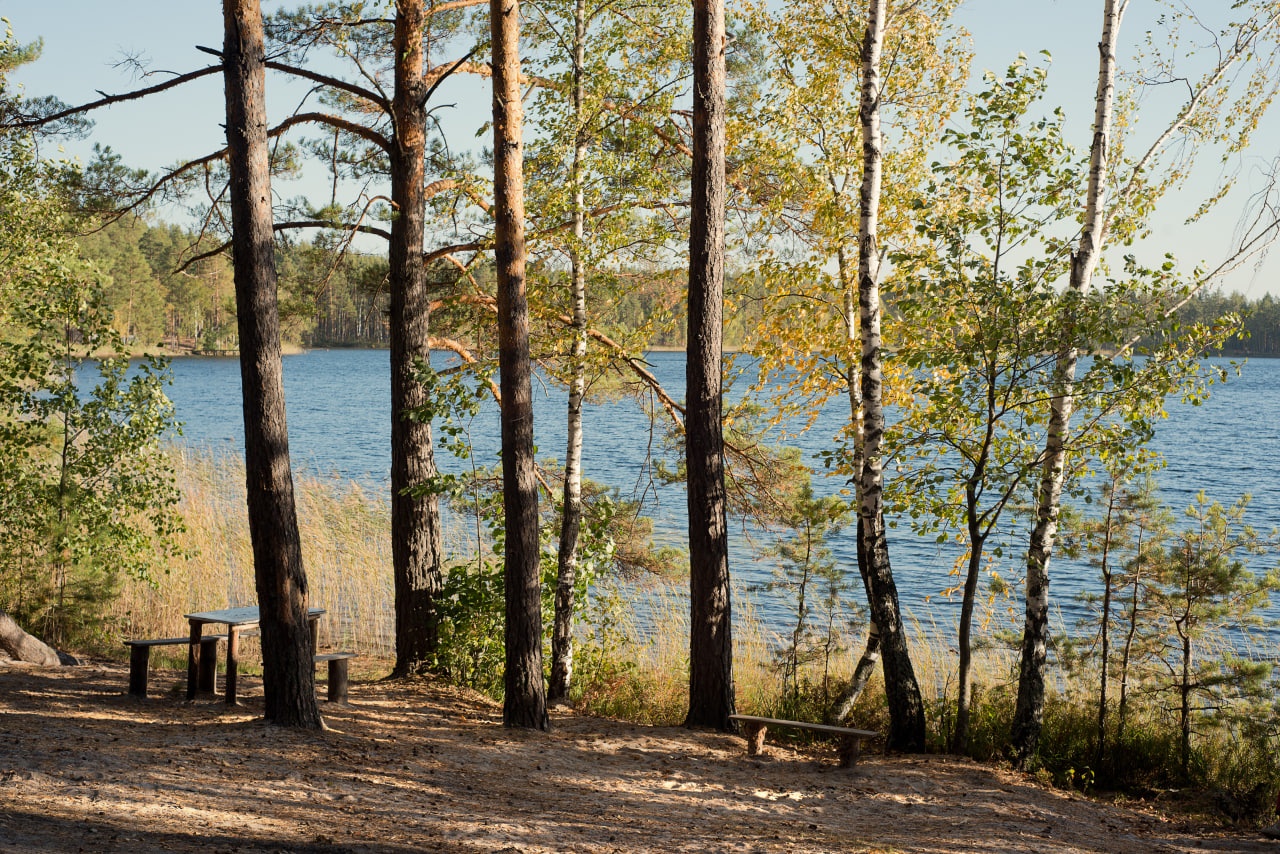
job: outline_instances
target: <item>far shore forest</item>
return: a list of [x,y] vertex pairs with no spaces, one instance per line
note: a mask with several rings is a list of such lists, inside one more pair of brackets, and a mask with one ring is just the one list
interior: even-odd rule
[[[234,295],[229,264],[224,255],[183,266],[201,245],[197,234],[181,227],[126,217],[78,240],[83,256],[104,274],[105,293],[114,327],[131,352],[165,352],[176,355],[232,352],[237,348]],[[353,251],[321,237],[311,242],[281,241],[276,253],[280,277],[282,336],[293,348],[358,347],[384,348],[389,345],[387,258]],[[686,329],[677,321],[684,313],[682,268],[627,270],[626,286],[590,312],[614,331],[651,328],[650,347],[683,349]],[[1233,314],[1243,318],[1240,329],[1204,354],[1237,357],[1280,357],[1280,301],[1269,292],[1257,298],[1211,290],[1200,293],[1177,312],[1178,321],[1190,325]],[[724,287],[733,310],[725,314],[725,347],[750,352],[753,332],[760,327],[767,282],[751,273],[730,271]],[[450,329],[447,313],[432,321],[438,333],[453,338],[465,337],[466,331]],[[534,268],[531,274],[554,278],[557,271]],[[492,281],[491,269],[476,274]]]
[[[1280,788],[1280,673],[1267,615],[1280,586],[1280,534],[1254,528],[1247,495],[1223,495],[1212,470],[1188,507],[1164,503],[1152,438],[1171,401],[1203,402],[1232,368],[1206,356],[1280,356],[1280,301],[1223,292],[1280,239],[1280,171],[1271,137],[1280,82],[1280,0],[1095,0],[1071,5],[1098,20],[1097,76],[1068,81],[1093,108],[1074,116],[1050,101],[1051,58],[1012,48],[998,71],[979,73],[954,0],[748,0],[726,13],[724,0],[560,0],[282,4],[224,0],[222,48],[201,47],[197,67],[77,106],[12,86],[10,72],[41,57],[37,34],[3,32],[0,57],[0,652],[55,667],[58,649],[120,657],[122,639],[180,637],[185,611],[258,601],[264,720],[296,729],[322,729],[306,605],[340,601],[348,610],[328,631],[394,678],[441,679],[500,699],[505,727],[545,731],[554,703],[634,721],[735,731],[735,712],[878,729],[889,752],[942,751],[996,761],[1080,790],[1212,794],[1216,819],[1255,825],[1272,820]],[[307,347],[387,347],[390,365],[390,494],[372,498],[355,485],[292,478],[280,351]],[[159,170],[139,169],[98,139],[88,164],[60,158],[60,138],[91,138],[97,109],[143,110],[150,96],[208,76],[224,82],[226,145]],[[636,395],[652,416],[652,479],[688,490],[688,539],[659,549],[636,502],[583,471],[584,404],[598,395]],[[165,353],[239,353],[244,407],[244,458],[203,460],[163,441],[176,423]],[[956,622],[925,633],[899,607],[894,556],[903,535],[928,537],[952,555]],[[755,525],[787,620],[781,631],[760,626],[728,558],[729,525]],[[435,117],[456,74],[492,87],[493,117],[466,140],[448,139]],[[1051,577],[1063,552],[1095,567],[1084,621],[1064,634],[1052,621]],[[495,398],[503,433],[499,466],[441,473],[437,453],[471,460],[471,418]],[[565,447],[538,448],[531,417],[534,376],[564,395]],[[1153,237],[1168,222],[1229,229],[1218,258],[1185,258]],[[839,411],[818,472],[777,434]],[[655,346],[685,350],[686,394],[675,400],[643,359]],[[288,78],[308,91],[291,116],[268,116],[265,93]],[[725,393],[727,349],[753,358],[750,386]],[[830,539],[847,529],[858,541],[852,566],[833,556]],[[302,176],[318,198],[285,197],[282,179]],[[825,497],[812,481],[829,474],[848,488]],[[444,368],[425,357],[440,349],[457,356]]]

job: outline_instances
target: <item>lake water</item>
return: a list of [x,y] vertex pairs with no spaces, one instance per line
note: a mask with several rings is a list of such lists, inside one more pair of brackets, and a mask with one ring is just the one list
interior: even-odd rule
[[[1162,501],[1180,514],[1200,490],[1225,505],[1250,492],[1249,524],[1264,532],[1280,525],[1280,492],[1271,487],[1280,468],[1280,360],[1258,360],[1245,365],[1242,375],[1216,387],[1210,399],[1198,408],[1171,401],[1168,420],[1159,424],[1154,444],[1168,462],[1158,476]],[[284,367],[291,449],[296,469],[355,480],[376,495],[389,494],[389,357],[385,351],[334,350],[284,357]],[[685,536],[685,501],[683,488],[655,485],[649,475],[649,461],[662,454],[660,435],[639,402],[626,398],[585,408],[584,475],[646,499],[658,541],[679,545]],[[173,361],[174,385],[170,390],[188,446],[239,453],[243,439],[238,360],[184,357]],[[939,545],[902,529],[891,531],[890,551],[904,610],[925,625],[953,626],[959,603],[938,595],[955,581],[948,575],[958,553],[955,545]],[[1075,594],[1097,586],[1095,571],[1083,562],[1056,557],[1051,567],[1054,607],[1061,622],[1070,627],[1084,611]],[[535,428],[540,457],[564,458],[564,390],[549,384],[535,385]],[[772,570],[758,552],[769,539],[735,526],[730,559],[735,578],[748,584],[768,582]],[[500,438],[496,407],[490,403],[472,425],[471,436],[479,465],[496,464]],[[820,416],[814,429],[795,442],[813,460],[847,415],[847,405],[833,405]],[[648,357],[654,374],[677,400],[684,396],[684,354],[655,352]],[[850,528],[831,543],[836,557],[857,579],[854,534]],[[776,624],[782,614],[768,596],[758,602],[765,621]],[[830,494],[844,484],[818,475],[814,488]],[[1021,578],[1021,568],[1010,559],[1000,574],[1007,579]],[[441,469],[458,471],[460,462],[440,454]],[[1015,624],[1020,627],[1021,593],[1015,589]]]

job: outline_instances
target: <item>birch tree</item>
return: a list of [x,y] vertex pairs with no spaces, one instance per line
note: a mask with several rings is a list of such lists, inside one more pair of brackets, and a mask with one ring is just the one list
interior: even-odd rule
[[884,517],[882,444],[885,426],[883,394],[880,287],[881,263],[877,235],[882,173],[882,140],[880,128],[880,65],[888,0],[869,0],[862,52],[862,92],[860,110],[864,162],[859,202],[858,260],[859,330],[861,343],[862,467],[858,475],[858,561],[866,587],[871,613],[883,644],[883,664],[890,717],[889,746],[899,750],[916,751],[924,749],[925,731],[923,704],[907,646],[895,581],[891,569]]
[[[848,478],[854,488],[853,509],[857,508],[862,458],[862,400],[858,314],[857,237],[860,186],[864,161],[860,115],[854,104],[860,96],[860,45],[866,14],[863,4],[832,0],[818,11],[808,2],[748,7],[748,21],[764,41],[767,84],[750,108],[733,118],[734,158],[754,207],[752,225],[771,239],[753,246],[756,274],[764,282],[761,320],[746,344],[759,363],[758,390],[786,389],[778,407],[782,417],[811,427],[813,414],[834,397],[846,398],[850,415],[827,462],[834,474]],[[889,5],[883,38],[889,61],[881,79],[879,109],[893,121],[894,133],[882,143],[881,215],[877,235],[882,245],[899,246],[912,240],[911,195],[926,177],[927,154],[937,143],[942,118],[955,111],[970,57],[948,22],[955,4],[941,0]],[[836,706],[832,718],[844,718],[879,662],[880,635],[874,618],[851,685]],[[731,303],[743,306],[747,298],[730,295]],[[885,399],[893,400],[892,382]]]
[[578,605],[575,589],[581,587],[578,542],[583,520],[582,409],[590,384],[608,372],[632,370],[627,359],[646,345],[648,328],[661,323],[660,310],[634,328],[617,330],[611,307],[631,285],[626,266],[655,262],[684,232],[683,216],[667,216],[680,192],[687,159],[675,151],[662,155],[681,76],[687,72],[687,19],[664,4],[622,8],[610,0],[543,0],[531,7],[526,37],[535,47],[528,64],[530,78],[540,82],[532,96],[530,124],[535,133],[527,158],[529,217],[534,238],[531,242],[540,274],[534,274],[530,299],[535,325],[542,330],[541,365],[567,386],[567,421],[549,697],[555,702],[567,698],[572,671],[574,613]]
[[[1132,160],[1124,157],[1124,138],[1114,139],[1118,42],[1121,23],[1129,0],[1104,0],[1088,183],[1082,206],[1080,235],[1073,252],[1064,300],[1078,302],[1089,295],[1107,238],[1130,241],[1143,233],[1150,213],[1162,197],[1188,176],[1197,148],[1217,144],[1229,154],[1247,146],[1252,130],[1273,99],[1278,85],[1271,64],[1276,60],[1275,38],[1280,11],[1270,2],[1242,2],[1231,7],[1241,16],[1216,39],[1209,69],[1193,81],[1176,70],[1177,57],[1162,55],[1150,36],[1147,47],[1157,55],[1149,80],[1177,82],[1188,92],[1171,121]],[[1057,351],[1035,516],[1026,557],[1025,617],[1020,661],[1019,684],[1011,741],[1015,761],[1025,765],[1036,752],[1043,716],[1049,628],[1049,563],[1055,540],[1068,461],[1068,441],[1076,398],[1076,371],[1080,359],[1079,336],[1069,329]],[[1264,213],[1252,218],[1216,269],[1231,268],[1259,251],[1275,236],[1275,217]],[[1227,186],[1217,188],[1198,212],[1197,217],[1226,197]],[[1123,98],[1125,125],[1137,118],[1133,99]],[[1175,22],[1199,24],[1187,10],[1171,15]],[[1107,192],[1115,184],[1114,199]]]

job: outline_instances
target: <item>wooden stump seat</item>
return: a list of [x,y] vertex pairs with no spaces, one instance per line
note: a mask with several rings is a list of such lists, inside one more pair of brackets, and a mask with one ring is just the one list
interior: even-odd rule
[[327,698],[328,702],[344,703],[348,702],[348,661],[359,654],[353,652],[332,652],[314,655],[315,663],[328,662],[328,675]]
[[879,737],[878,732],[824,724],[802,722],[747,715],[734,714],[730,718],[742,723],[746,740],[747,754],[753,756],[759,754],[764,744],[765,735],[769,726],[806,730],[836,736],[839,744],[839,766],[843,768],[852,767],[859,758],[861,740]]

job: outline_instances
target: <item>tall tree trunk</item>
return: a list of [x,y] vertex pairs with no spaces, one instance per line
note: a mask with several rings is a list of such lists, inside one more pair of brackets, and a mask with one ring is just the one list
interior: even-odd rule
[[725,94],[726,88],[724,0],[694,0],[693,63],[693,144],[686,381],[686,432],[691,604],[689,708],[685,724],[731,731],[735,703],[732,661],[732,624],[721,408],[722,379],[725,176]]
[[[1079,354],[1073,332],[1069,330],[1056,357],[1053,381],[1054,385],[1036,513],[1027,556],[1024,632],[1020,660],[1019,688],[1012,727],[1011,745],[1015,762],[1022,767],[1035,755],[1042,726],[1049,627],[1049,563],[1056,537],[1067,454],[1066,445],[1074,403],[1074,385]],[[1116,68],[1116,44],[1126,0],[1105,0],[1102,37],[1099,43],[1099,63],[1089,178],[1083,227],[1077,249],[1072,256],[1067,300],[1086,297],[1100,256],[1105,218],[1105,193],[1109,170],[1109,149]]]
[[394,41],[395,62],[394,129],[391,162],[392,199],[398,213],[392,223],[389,253],[391,390],[392,396],[391,450],[392,546],[395,605],[396,660],[392,676],[402,677],[423,672],[433,666],[438,640],[436,598],[442,586],[441,529],[437,495],[410,496],[406,491],[437,476],[430,422],[409,419],[405,413],[428,403],[425,390],[415,377],[415,360],[429,358],[429,297],[423,258],[425,208],[426,90],[423,79],[423,44],[424,12],[421,0],[397,0]]
[[573,663],[573,634],[578,560],[577,555],[582,513],[582,407],[585,388],[587,337],[586,278],[581,245],[585,234],[585,204],[582,172],[587,146],[583,104],[584,92],[586,11],[585,0],[576,0],[574,13],[575,29],[573,49],[573,112],[576,137],[571,176],[574,199],[572,226],[574,241],[571,251],[573,346],[571,357],[571,375],[567,408],[567,442],[561,531],[559,544],[549,696],[550,702],[562,702],[568,699]]
[[861,351],[861,381],[864,433],[864,454],[859,478],[858,549],[860,568],[867,588],[871,613],[883,642],[883,667],[890,718],[889,747],[914,752],[925,747],[925,726],[922,701],[906,642],[895,583],[891,570],[883,513],[882,441],[885,421],[882,390],[879,283],[880,265],[877,236],[882,170],[882,140],[880,130],[880,61],[885,24],[887,0],[870,0],[861,58],[863,76],[860,109],[863,137],[864,170],[860,193],[859,254],[859,300]]
[[307,580],[303,565],[293,494],[281,364],[266,119],[263,26],[259,0],[224,0],[224,61],[233,252],[244,415],[248,513],[260,613],[265,716],[268,721],[285,726],[320,729],[322,722],[315,695],[313,649],[308,620]]
[[542,629],[538,501],[534,454],[528,307],[526,298],[522,136],[523,113],[519,80],[519,0],[491,0],[494,142],[494,201],[502,435],[502,460],[506,530],[505,553],[506,649],[504,719],[505,726],[544,729],[549,726],[542,666]]

